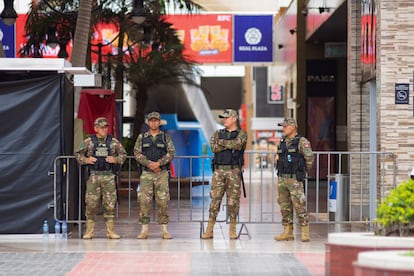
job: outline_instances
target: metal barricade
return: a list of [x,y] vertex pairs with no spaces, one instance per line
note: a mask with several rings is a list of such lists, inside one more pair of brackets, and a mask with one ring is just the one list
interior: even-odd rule
[[[322,224],[327,223],[343,224],[348,223],[371,223],[375,215],[372,210],[376,209],[377,201],[385,195],[388,190],[396,186],[396,157],[393,153],[377,152],[314,152],[315,164],[304,184],[305,192],[307,196],[307,206],[310,223]],[[206,173],[206,169],[210,164],[212,156],[175,156],[175,174],[170,180],[170,193],[171,197],[169,212],[171,223],[191,222],[200,224],[200,236],[204,230],[204,224],[208,221],[209,213],[211,173]],[[281,222],[280,208],[277,202],[277,173],[275,169],[275,161],[276,153],[268,151],[245,151],[244,176],[247,194],[246,198],[241,197],[239,220],[241,227],[238,235],[249,235],[246,224],[269,224]],[[82,212],[84,181],[82,177],[82,167],[77,164],[74,156],[59,156],[54,161],[54,171],[49,173],[54,175],[54,206],[63,206],[63,215],[58,214],[56,207],[54,214],[56,220],[65,220],[69,223],[78,225],[80,238],[83,223]],[[138,217],[138,204],[136,200],[136,187],[139,180],[134,169],[134,158],[129,156],[117,181],[121,200],[120,207],[128,212],[117,213],[119,222],[137,223]],[[348,218],[329,219],[329,181],[336,175],[342,175],[347,177],[349,184],[346,189],[348,206],[344,206],[349,214]],[[226,200],[224,197],[218,221],[227,222]],[[60,190],[63,197],[58,196]],[[185,170],[188,175],[182,175]],[[58,188],[58,182],[62,187]]]

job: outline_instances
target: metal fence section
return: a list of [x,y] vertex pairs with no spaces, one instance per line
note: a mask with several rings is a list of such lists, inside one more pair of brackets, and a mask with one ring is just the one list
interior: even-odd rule
[[[397,170],[396,157],[393,153],[379,152],[314,152],[315,160],[314,166],[304,184],[307,198],[307,209],[311,223],[370,223],[376,215],[371,211],[376,209],[377,202],[392,188],[396,186],[396,174]],[[204,168],[211,163],[212,156],[176,156],[170,180],[170,194],[171,198],[169,212],[171,223],[190,222],[200,223],[200,236],[204,230],[204,223],[208,221],[209,213],[211,173],[207,174]],[[248,233],[246,224],[281,223],[280,209],[277,200],[277,173],[275,169],[275,152],[265,151],[245,151],[244,180],[248,197],[241,196],[241,202],[239,220],[241,227],[239,235]],[[80,238],[83,219],[85,182],[87,178],[82,167],[77,164],[74,156],[59,156],[54,161],[54,171],[49,173],[54,176],[54,206],[62,206],[63,212],[58,212],[56,207],[54,213],[56,221],[65,219],[68,223],[78,224]],[[117,209],[118,220],[130,223],[137,223],[139,206],[136,195],[136,191],[139,187],[139,179],[136,169],[136,160],[129,156],[117,178],[119,199],[121,207]],[[223,198],[222,208],[217,221],[227,222],[226,198]],[[152,217],[155,222],[155,209]],[[61,191],[61,197],[56,196]]]

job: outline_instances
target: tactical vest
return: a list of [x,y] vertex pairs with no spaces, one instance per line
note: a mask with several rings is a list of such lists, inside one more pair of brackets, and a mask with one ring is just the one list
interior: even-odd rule
[[[165,140],[165,133],[161,131],[162,132],[158,135],[157,135],[155,140],[153,140],[153,137],[147,132],[144,133],[142,139],[142,153],[151,161],[156,162],[161,158],[167,154],[167,144]],[[168,168],[168,164],[160,168],[164,169]]]
[[95,171],[106,171],[113,170],[113,165],[107,162],[106,163],[106,158],[111,155],[111,150],[110,146],[111,144],[112,138],[111,134],[106,137],[105,143],[100,143],[96,135],[92,135],[91,138],[94,145],[93,151],[93,155],[97,160],[94,165],[90,165],[91,169]]
[[303,155],[299,151],[299,142],[302,136],[297,135],[292,141],[288,147],[284,137],[281,141],[277,152],[278,156],[277,166],[278,174],[291,174],[293,175],[299,173],[306,173],[306,163]]
[[[244,150],[223,150],[225,151],[218,152],[214,154],[214,165],[228,165],[243,166],[244,161],[243,156]],[[224,129],[223,129],[219,131],[218,137],[219,139],[230,140],[235,140],[238,135],[240,131],[240,129],[230,132],[230,135],[228,135],[228,131]]]

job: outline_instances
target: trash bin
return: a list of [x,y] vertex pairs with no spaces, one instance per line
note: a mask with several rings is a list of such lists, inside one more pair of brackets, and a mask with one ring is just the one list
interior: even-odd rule
[[329,186],[329,196],[328,203],[329,221],[344,221],[349,220],[349,177],[345,175],[341,174],[336,174],[330,179]]

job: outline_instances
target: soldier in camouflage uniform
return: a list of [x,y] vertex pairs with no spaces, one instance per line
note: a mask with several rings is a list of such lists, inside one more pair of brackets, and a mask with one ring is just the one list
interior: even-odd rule
[[294,118],[288,118],[278,125],[283,127],[284,137],[279,144],[277,152],[278,156],[277,162],[278,178],[278,202],[280,206],[282,215],[282,223],[284,227],[284,232],[280,235],[275,237],[276,241],[289,240],[293,240],[293,211],[295,210],[302,230],[301,239],[304,243],[310,241],[309,230],[308,217],[306,209],[306,196],[304,192],[304,181],[306,177],[306,173],[311,169],[314,160],[310,142],[305,138],[297,134],[297,124]]
[[123,164],[127,155],[122,145],[119,141],[108,134],[108,123],[106,118],[100,117],[95,120],[94,125],[95,134],[88,138],[81,144],[79,149],[76,154],[77,161],[82,165],[88,165],[90,174],[86,186],[86,196],[85,194],[86,209],[85,213],[86,217],[86,231],[83,237],[85,239],[92,239],[94,236],[95,217],[98,210],[100,200],[102,197],[102,204],[104,208],[104,216],[106,220],[107,238],[112,239],[120,239],[119,235],[115,233],[114,228],[115,207],[117,199],[115,177],[114,170],[116,164]]
[[149,130],[144,133],[139,135],[135,144],[134,151],[135,157],[142,169],[142,173],[140,177],[140,186],[137,194],[138,202],[140,206],[140,216],[139,221],[142,225],[141,231],[137,239],[148,239],[148,227],[151,217],[152,201],[154,194],[158,212],[158,222],[161,226],[162,234],[162,239],[171,239],[172,237],[169,233],[167,227],[169,221],[168,210],[168,203],[170,199],[169,188],[169,166],[175,155],[175,148],[170,136],[159,129],[160,125],[160,114],[157,112],[150,112],[147,117]]
[[236,226],[240,205],[241,183],[241,171],[243,164],[243,156],[247,140],[247,133],[243,130],[239,128],[237,111],[231,109],[227,109],[219,116],[223,121],[224,129],[216,131],[210,140],[211,149],[214,154],[213,167],[213,176],[210,194],[211,201],[209,209],[209,219],[206,231],[201,239],[213,239],[213,230],[224,193],[226,193],[228,215],[230,219],[230,239],[237,239]]

